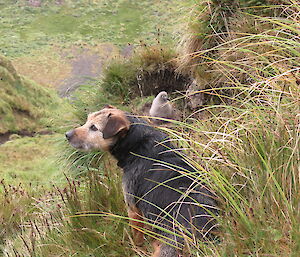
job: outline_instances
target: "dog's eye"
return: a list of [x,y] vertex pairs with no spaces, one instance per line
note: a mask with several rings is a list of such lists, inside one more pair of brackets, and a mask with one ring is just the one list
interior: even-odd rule
[[95,131],[99,130],[98,129],[95,125],[91,125],[90,128],[90,130]]

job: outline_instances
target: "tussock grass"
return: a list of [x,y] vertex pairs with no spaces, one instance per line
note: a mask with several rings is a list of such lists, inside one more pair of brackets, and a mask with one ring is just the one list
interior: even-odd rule
[[102,87],[109,93],[122,98],[127,105],[132,98],[154,95],[158,94],[161,91],[173,92],[177,90],[180,91],[184,89],[185,85],[189,80],[190,78],[176,72],[177,66],[177,56],[173,49],[165,46],[160,43],[156,45],[149,46],[142,42],[141,41],[141,46],[136,50],[133,56],[129,59],[117,59],[109,65],[104,73]]
[[34,202],[33,198],[34,194],[32,188],[25,190],[22,184],[14,185],[8,184],[2,179],[0,183],[1,186],[0,191],[1,192],[0,197],[0,204],[1,208],[0,213],[0,219],[1,223],[0,244],[1,244],[0,253],[3,253],[3,249],[2,247],[6,242],[8,238],[12,237],[17,230],[20,229],[20,225],[29,220],[30,216],[28,211],[28,207]]
[[[298,248],[299,242],[298,238],[299,218],[299,171],[298,173],[300,148],[299,141],[299,105],[294,103],[291,110],[285,108],[283,103],[275,108],[271,105],[256,105],[252,103],[242,106],[213,106],[206,109],[210,114],[208,119],[203,121],[194,121],[191,126],[185,123],[177,124],[186,130],[180,133],[171,131],[176,140],[184,143],[184,147],[189,149],[190,162],[200,171],[205,174],[204,181],[212,187],[220,198],[222,213],[218,219],[221,229],[220,238],[220,244],[213,247],[194,243],[194,247],[200,252],[209,253],[213,256],[230,256],[259,255],[270,254],[274,256],[296,256],[299,252]],[[269,91],[264,94],[269,96]],[[185,131],[189,129],[189,135]]]
[[[193,245],[198,251],[214,256],[246,256],[250,255],[295,256],[299,255],[299,193],[299,155],[300,151],[299,138],[299,68],[300,64],[299,51],[299,6],[291,2],[286,5],[277,5],[277,16],[269,17],[238,10],[236,18],[232,18],[228,26],[229,30],[221,35],[222,43],[205,48],[202,43],[211,38],[199,37],[198,43],[192,40],[197,36],[193,35],[189,45],[194,52],[185,56],[190,60],[186,68],[191,68],[195,76],[201,77],[204,69],[206,74],[199,81],[200,92],[219,98],[219,105],[203,107],[205,120],[190,119],[183,123],[175,124],[182,129],[170,132],[189,150],[193,165],[207,174],[209,183],[220,197],[221,205],[224,212],[218,220],[222,229],[220,245],[213,246]],[[187,65],[184,59],[182,65]]]
[[[266,14],[258,11],[263,9],[258,6],[254,15],[251,8],[234,8],[234,12],[229,15],[221,14],[224,8],[209,8],[209,2],[197,5],[195,7],[193,19],[188,23],[189,32],[183,38],[180,44],[182,54],[179,67],[180,70],[190,71],[197,81],[198,90],[203,90],[215,88],[215,92],[211,91],[207,94],[205,93],[207,100],[212,95],[216,96],[214,102],[220,94],[219,101],[225,101],[224,94],[228,97],[240,93],[245,95],[243,91],[245,90],[249,92],[247,88],[255,83],[260,83],[265,86],[275,80],[281,79],[283,81],[288,77],[292,80],[299,76],[299,71],[298,67],[299,61],[299,19],[297,15],[300,6],[291,1],[285,4],[273,6],[277,14]],[[222,29],[219,29],[214,20],[214,18],[227,25]],[[221,0],[220,5],[224,4]],[[295,84],[292,81],[288,83]],[[254,7],[250,2],[250,6]],[[214,12],[218,12],[215,16]]]

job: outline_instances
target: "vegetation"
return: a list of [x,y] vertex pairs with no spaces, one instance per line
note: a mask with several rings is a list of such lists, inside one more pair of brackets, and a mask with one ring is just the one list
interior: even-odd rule
[[[16,185],[20,183],[31,184],[35,186],[38,185],[49,185],[54,180],[59,183],[62,170],[56,159],[57,152],[59,149],[55,147],[56,142],[60,136],[59,134],[50,134],[52,135],[47,135],[31,137],[21,137],[17,135],[12,135],[12,140],[4,144],[1,148],[0,156],[1,166],[0,171],[2,180],[3,179],[8,183],[12,183]],[[49,145],[55,145],[50,148]]]
[[[118,96],[126,102],[137,97],[149,96],[158,94],[160,91],[164,90],[170,92],[183,89],[184,83],[180,80],[183,76],[176,78],[176,75],[181,76],[176,73],[177,65],[176,60],[175,62],[176,55],[172,49],[166,48],[159,44],[158,45],[150,46],[143,44],[134,54],[130,59],[124,60],[116,60],[109,65],[104,72],[104,77],[102,87],[106,92]],[[152,87],[148,86],[152,83]]]
[[[188,237],[186,252],[194,256],[299,256],[300,250],[299,170],[300,162],[300,96],[299,81],[300,73],[299,4],[294,1],[242,1],[206,1],[194,3],[192,15],[186,10],[187,34],[182,36],[178,52],[171,46],[166,46],[157,42],[153,45],[143,44],[130,59],[116,59],[105,71],[102,79],[75,92],[72,99],[72,114],[57,123],[64,126],[63,131],[85,121],[87,113],[97,110],[105,103],[111,103],[125,110],[135,110],[137,105],[144,100],[139,97],[153,94],[152,90],[155,80],[163,88],[165,81],[161,71],[171,71],[167,78],[183,75],[180,89],[174,87],[173,90],[184,90],[191,80],[195,81],[198,90],[195,94],[205,94],[207,104],[181,121],[174,121],[174,126],[161,128],[172,136],[179,147],[185,148],[189,159],[199,172],[194,179],[208,184],[218,196],[221,211],[217,219],[220,227],[219,242],[203,243]],[[1,181],[0,210],[0,248],[5,256],[148,256],[151,250],[149,243],[142,249],[134,246],[127,221],[121,188],[120,172],[115,163],[107,154],[98,152],[84,153],[75,151],[62,140],[63,135],[57,134],[39,138],[19,138],[0,147],[1,173],[5,179]],[[46,105],[31,106],[28,110],[39,118],[39,109],[47,110],[52,103],[41,101]],[[8,81],[22,81],[6,63],[5,73]],[[58,163],[50,164],[55,152],[59,154]],[[6,100],[6,106],[15,107],[19,102]],[[42,181],[43,187],[26,181]],[[136,87],[137,81],[141,81],[143,91]],[[41,141],[43,150],[38,154],[33,154],[39,151]],[[51,142],[57,137],[55,148]],[[119,4],[114,4],[109,3],[109,8]],[[36,149],[27,154],[28,149]],[[63,170],[68,175],[62,176]]]
[[[18,1],[0,1],[1,14],[2,16],[0,30],[3,36],[0,40],[1,48],[0,54],[13,57],[29,54],[34,50],[44,49],[48,47],[62,45],[66,48],[74,43],[96,45],[103,42],[111,42],[120,46],[124,46],[128,43],[139,44],[140,40],[146,40],[150,42],[154,42],[157,29],[161,29],[160,37],[170,43],[173,36],[170,28],[178,21],[171,17],[176,13],[180,13],[179,5],[181,1],[176,0],[168,1],[151,2],[147,1],[115,1],[111,0],[101,1],[89,1],[83,0],[73,1],[69,0],[63,1],[48,0],[42,1],[34,1],[41,4],[38,8],[30,5],[30,1],[16,0]],[[15,43],[10,43],[13,38]],[[161,26],[161,24],[166,24],[166,26]]]
[[45,121],[51,117],[61,103],[61,101],[52,89],[46,89],[18,75],[16,71],[9,60],[0,56],[0,90],[1,95],[0,106],[0,133],[15,132],[23,130],[32,131],[36,131],[43,128],[51,126],[51,124],[46,124]]

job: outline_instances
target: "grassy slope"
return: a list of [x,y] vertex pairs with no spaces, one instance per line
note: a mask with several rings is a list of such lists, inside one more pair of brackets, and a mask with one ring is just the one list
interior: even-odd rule
[[52,123],[47,124],[46,119],[50,119],[53,114],[61,103],[61,101],[53,90],[43,88],[32,81],[30,81],[18,75],[16,71],[9,60],[0,56],[0,93],[1,97],[0,104],[0,133],[11,132],[15,132],[23,130],[32,131],[36,131],[42,129],[47,129]]
[[54,182],[52,181],[59,182],[59,175],[62,171],[55,157],[57,154],[57,149],[52,145],[55,145],[57,139],[62,135],[58,134],[56,135],[47,135],[30,138],[21,138],[15,137],[15,139],[1,146],[0,157],[1,166],[0,169],[1,178],[5,180],[8,183],[12,183],[16,185],[20,183],[28,184],[29,182],[35,185],[47,185]]
[[[67,181],[63,179],[61,163],[54,162],[58,149],[52,135],[33,138],[19,138],[15,136],[13,141],[0,146],[0,177],[5,180],[0,185],[1,194],[0,199],[1,210],[0,215],[0,254],[20,253],[26,256],[32,254],[32,247],[36,248],[38,256],[52,256],[56,254],[84,256],[134,256],[130,244],[129,229],[121,222],[96,219],[92,221],[85,219],[78,222],[66,217],[76,211],[100,210],[124,215],[123,200],[119,178],[114,167],[110,165],[106,167],[107,172],[111,170],[113,174],[110,178],[105,175],[91,180],[83,180],[77,189],[78,196],[71,187],[69,192],[63,188]],[[47,86],[62,78],[64,74],[71,71],[59,54],[70,47],[87,47],[100,52],[102,43],[108,41],[123,47],[128,43],[139,44],[139,40],[148,40],[154,42],[158,38],[170,43],[172,36],[171,30],[173,11],[177,11],[179,1],[175,1],[162,1],[151,3],[144,1],[135,2],[129,1],[100,1],[94,4],[88,4],[84,1],[66,1],[66,5],[58,6],[49,1],[41,8],[35,8],[24,5],[24,1],[0,2],[1,14],[1,54],[11,58],[19,73],[33,78]],[[44,129],[49,123],[54,128],[63,131],[67,130],[74,119],[65,117],[64,113],[68,114],[70,108],[66,105],[54,112],[57,102],[51,90],[47,90],[18,76],[9,62],[5,61],[11,70],[2,69],[5,79],[1,87],[6,89],[1,92],[2,108],[6,118],[2,124],[3,132],[9,130],[16,131],[20,129],[35,130]],[[35,223],[47,237],[40,238],[39,232],[29,225],[34,231],[34,237],[26,228],[18,227],[30,220]],[[84,119],[86,106],[92,111],[89,101],[90,97],[87,93],[87,97],[76,113]],[[24,108],[25,115],[21,120],[13,108]],[[83,162],[76,162],[76,170],[85,170],[79,165],[87,165]],[[45,247],[36,246],[32,239],[39,243],[42,238]],[[107,97],[95,96],[98,100],[107,102]],[[52,232],[43,230],[50,226],[57,229]],[[74,234],[70,231],[80,231],[82,228],[86,232]],[[103,171],[102,165],[96,173],[101,175]],[[62,189],[51,189],[51,183]],[[63,135],[58,134],[54,137],[63,140]],[[26,240],[32,241],[26,246]],[[91,183],[95,185],[90,191]],[[157,28],[161,28],[158,36]],[[12,97],[8,97],[8,90]],[[64,201],[59,197],[66,197]],[[63,233],[54,233],[59,230]],[[41,116],[45,118],[38,121]],[[8,75],[11,79],[8,83]]]
[[107,43],[118,46],[122,49],[129,43],[133,45],[139,45],[141,41],[147,40],[147,43],[155,43],[158,39],[165,44],[173,44],[173,39],[178,37],[178,33],[173,33],[175,24],[179,23],[175,17],[181,13],[182,2],[177,0],[167,1],[132,1],[128,0],[110,1],[81,1],[66,1],[61,5],[57,5],[52,1],[43,1],[42,7],[36,8],[25,5],[25,1],[11,1],[11,3],[4,1],[1,6],[0,32],[2,36],[0,42],[2,55],[12,58],[14,65],[19,73],[35,80],[44,85],[56,85],[69,75],[71,68],[69,63],[71,56],[63,54],[73,47],[87,48],[96,53],[100,51],[100,56],[104,55],[100,45]]
[[[170,42],[173,36],[171,27],[178,22],[174,17],[174,13],[179,12],[180,1],[175,0],[169,1],[132,1],[128,0],[124,1],[92,1],[88,3],[83,0],[79,1],[65,1],[65,4],[60,5],[56,5],[51,1],[45,1],[41,8],[34,8],[25,5],[23,1],[17,1],[17,3],[3,3],[1,11],[2,16],[0,30],[2,36],[0,40],[2,54],[13,57],[31,53],[34,50],[43,48],[57,43],[61,45],[67,45],[75,42],[89,44],[98,44],[102,42],[110,42],[124,47],[128,43],[137,44],[142,40],[147,40],[147,42],[154,42],[157,37],[157,30],[160,29],[160,38],[164,41]],[[13,37],[14,43],[10,42]]]
[[[277,37],[275,41],[271,30],[266,33],[262,30],[258,36],[242,37],[239,42],[228,38],[228,44],[212,50],[213,54],[219,53],[223,61],[216,57],[209,59],[211,71],[226,78],[225,82],[211,79],[217,86],[223,83],[235,87],[238,91],[242,89],[247,97],[231,99],[235,102],[231,105],[207,107],[208,117],[205,121],[194,120],[193,125],[182,123],[177,126],[181,128],[185,127],[190,130],[190,134],[175,131],[184,146],[189,147],[195,166],[201,171],[202,177],[219,193],[225,213],[220,220],[223,230],[221,244],[205,245],[191,240],[191,249],[206,256],[299,256],[299,171],[299,88],[295,75],[288,73],[291,67],[299,67],[299,53],[293,49],[299,45],[296,36],[286,45],[285,36],[278,34],[278,30],[291,36],[298,31],[292,27],[293,33],[290,33],[288,25],[274,27]],[[26,214],[20,221],[33,220],[37,225],[27,222],[28,229],[19,234],[17,240],[9,237],[4,248],[10,253],[16,252],[28,255],[35,253],[39,256],[73,255],[82,256],[134,256],[129,242],[128,229],[122,223],[122,219],[111,222],[112,214],[102,217],[99,213],[94,218],[82,216],[76,218],[68,217],[78,211],[82,212],[97,210],[124,215],[119,176],[113,163],[105,158],[95,162],[99,155],[91,154],[80,154],[73,152],[66,153],[70,160],[75,160],[74,167],[89,175],[76,180],[69,180],[68,186],[64,189],[50,193],[44,192],[45,199],[41,201],[24,200],[27,205],[39,208],[38,218],[25,207],[20,215]],[[99,101],[91,102],[91,94],[96,100],[99,93],[96,87],[90,91],[86,90],[77,104],[77,122],[83,122],[86,115],[86,105],[92,111],[104,100],[103,95],[98,96]],[[14,206],[19,192],[11,191],[9,196],[14,199],[9,206]],[[286,63],[279,62],[286,54],[290,57]],[[6,211],[1,217],[10,217],[11,211]],[[238,18],[242,28],[245,20]],[[276,24],[269,21],[268,29]],[[267,21],[257,19],[254,24]],[[253,91],[247,95],[249,85]],[[9,144],[6,151],[13,151]],[[241,79],[235,81],[236,73]],[[225,53],[231,53],[228,60]],[[0,203],[7,203],[5,197]],[[263,45],[259,50],[255,45]],[[244,70],[240,67],[252,67]]]

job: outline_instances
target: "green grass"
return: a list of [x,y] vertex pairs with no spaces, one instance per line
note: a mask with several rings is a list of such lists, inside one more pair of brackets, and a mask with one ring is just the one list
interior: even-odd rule
[[37,8],[26,6],[21,0],[14,3],[5,3],[2,7],[1,12],[2,18],[0,22],[0,32],[3,35],[0,40],[2,54],[7,56],[14,57],[28,54],[35,50],[42,49],[52,44],[68,45],[77,42],[87,42],[90,44],[96,44],[104,42],[109,42],[120,46],[124,46],[128,43],[139,44],[140,40],[146,40],[153,43],[158,37],[158,29],[160,29],[159,38],[166,43],[171,43],[174,37],[172,34],[172,27],[176,24],[177,20],[172,19],[174,12],[179,12],[180,1],[175,0],[169,1],[162,1],[151,3],[148,1],[132,1],[128,0],[122,1],[89,1],[79,0],[81,1],[67,1],[62,5],[56,5],[50,1],[43,2],[42,8]]
[[[193,246],[197,251],[214,256],[250,256],[255,255],[262,256],[268,254],[275,256],[297,256],[299,252],[299,214],[298,201],[299,175],[298,171],[300,147],[299,140],[299,121],[295,122],[292,121],[299,111],[299,107],[296,103],[292,104],[292,96],[289,100],[291,109],[286,109],[284,103],[279,104],[276,109],[270,104],[249,103],[242,106],[212,106],[207,108],[209,115],[205,121],[196,121],[192,124],[179,123],[178,127],[189,129],[190,134],[171,131],[185,147],[189,148],[190,156],[194,156],[190,160],[200,173],[204,173],[203,178],[216,191],[219,196],[222,208],[224,212],[218,220],[222,229],[220,245],[212,245],[204,246],[195,241]],[[264,92],[264,97],[270,96],[270,92]]]
[[62,101],[58,97],[53,89],[46,89],[29,80],[19,76],[9,60],[3,57],[0,57],[0,85],[1,87],[0,92],[1,96],[0,105],[0,133],[11,132],[15,132],[23,130],[30,131],[35,131],[43,129],[48,130],[53,124],[51,123],[51,119],[60,107],[64,105]]
[[32,137],[25,137],[21,138],[18,136],[10,136],[14,139],[0,146],[0,158],[1,164],[0,171],[1,179],[4,179],[8,183],[12,183],[16,185],[21,182],[27,184],[31,183],[34,185],[48,185],[55,181],[57,183],[63,177],[60,165],[55,157],[58,150],[56,146],[57,140],[64,136],[60,134],[53,135],[48,135]]
[[[191,162],[199,171],[201,178],[218,194],[221,211],[218,221],[220,225],[219,243],[214,242],[205,244],[192,238],[188,240],[188,252],[194,256],[299,256],[300,248],[299,219],[299,181],[300,139],[299,122],[299,69],[300,65],[299,46],[299,5],[295,2],[283,8],[278,5],[274,17],[266,17],[266,13],[257,16],[259,8],[254,12],[235,9],[236,16],[225,17],[226,22],[222,21],[232,33],[224,34],[220,44],[205,44],[205,40],[220,38],[212,28],[195,27],[187,32],[207,31],[199,39],[198,43],[194,40],[197,33],[184,38],[192,54],[188,56],[181,52],[181,57],[190,59],[181,61],[184,70],[196,77],[200,91],[218,98],[218,104],[203,106],[201,119],[190,117],[164,130],[177,140],[178,146],[184,147]],[[0,184],[4,194],[0,195],[0,231],[1,249],[6,255],[45,256],[145,256],[152,251],[148,244],[142,249],[136,248],[132,242],[126,216],[121,185],[121,172],[111,158],[98,152],[80,153],[71,148],[65,141],[63,135],[57,134],[58,145],[54,147],[50,136],[17,139],[0,147],[1,172],[6,180]],[[91,20],[96,9],[85,8],[82,1],[76,7],[78,19],[72,19],[70,6],[35,9],[27,7],[15,8],[15,25],[21,10],[28,12],[20,23],[23,27],[28,45],[22,43],[14,48],[10,46],[5,48],[10,56],[26,54],[25,48],[42,49],[47,35],[50,43],[52,39],[66,43],[75,40],[95,40],[102,33],[93,29],[93,24],[102,23],[101,19]],[[130,78],[135,77],[123,67],[124,63],[120,63],[93,86],[81,87],[72,100],[74,114],[68,109],[66,117],[59,121],[60,130],[66,130],[84,122],[88,113],[102,108],[103,104],[111,103],[125,110],[133,110],[141,100],[137,97],[129,101],[125,89],[129,88],[131,79],[125,80],[124,85],[115,89],[112,82],[119,81],[126,75]],[[103,11],[104,17],[113,17],[109,23],[103,24],[114,32],[122,28],[121,21],[127,19],[127,1],[108,4]],[[149,54],[128,64],[149,71],[160,69],[160,65],[154,66]],[[143,33],[152,35],[147,26],[143,26],[144,32],[130,31],[139,28],[128,21],[131,37],[143,37]],[[125,44],[124,35],[129,32],[124,28],[124,34],[112,35],[111,40],[117,44]],[[140,2],[133,12],[135,18],[142,14],[138,8],[148,3]],[[34,30],[39,31],[37,21],[42,22],[44,31],[37,38]],[[29,181],[41,181],[45,188],[29,186]],[[64,26],[59,26],[49,17],[55,17],[59,21],[67,21]],[[91,33],[91,38],[83,38],[84,27]],[[212,17],[212,26],[218,25],[220,17]],[[50,16],[43,21],[39,18],[43,11]],[[59,163],[52,162],[55,152],[59,154]],[[6,12],[12,9],[1,6],[8,23]],[[60,169],[70,172],[64,179]],[[224,12],[222,9],[211,9],[212,13]],[[204,26],[199,20],[191,26]],[[164,56],[157,55],[155,60],[163,60]],[[204,8],[195,1],[195,8]],[[60,20],[64,12],[67,20]],[[74,27],[78,20],[82,21],[78,27]],[[108,89],[103,88],[103,82],[107,83]],[[114,11],[121,15],[117,20]],[[194,16],[186,15],[197,19],[199,12]],[[105,38],[110,40],[108,30]],[[260,5],[264,1],[254,1]],[[56,186],[51,188],[49,181]],[[116,97],[115,90],[120,90]]]
[[[14,139],[0,146],[0,163],[1,161],[0,176],[1,180],[0,187],[0,224],[0,254],[3,254],[6,242],[17,235],[22,231],[20,224],[33,221],[36,214],[40,209],[38,205],[40,197],[45,197],[51,189],[53,182],[57,185],[65,184],[61,166],[55,157],[57,153],[56,141],[61,135],[48,135],[33,137],[35,138],[27,137],[21,138],[15,135],[11,137]],[[17,243],[13,246],[17,248]]]
[[[100,217],[97,213],[111,213],[125,215],[125,209],[119,172],[114,169],[110,160],[103,160],[99,168],[88,171],[84,176],[80,176],[76,180],[71,177],[66,177],[63,184],[59,184],[57,180],[52,180],[54,187],[29,185],[25,182],[21,185],[15,186],[11,183],[1,182],[1,188],[4,193],[0,198],[0,205],[7,207],[0,210],[1,229],[0,240],[3,244],[0,250],[6,254],[15,253],[24,255],[49,256],[55,256],[59,255],[66,256],[72,255],[81,256],[135,256],[130,244],[131,240],[129,229],[127,224],[121,220],[110,217]],[[87,213],[96,213],[96,215],[88,217]],[[18,225],[28,223],[28,227],[22,227]],[[76,215],[84,212],[82,216]]]
[[[175,76],[176,64],[176,52],[170,47],[165,47],[160,44],[156,45],[150,46],[145,45],[138,48],[131,58],[125,60],[121,58],[113,60],[106,68],[103,73],[103,77],[101,86],[106,94],[117,96],[122,100],[124,104],[129,104],[131,100],[144,96],[154,95],[162,90],[166,90],[166,83]],[[172,73],[169,77],[163,78],[161,74],[165,73]],[[175,90],[177,85],[171,85]]]

